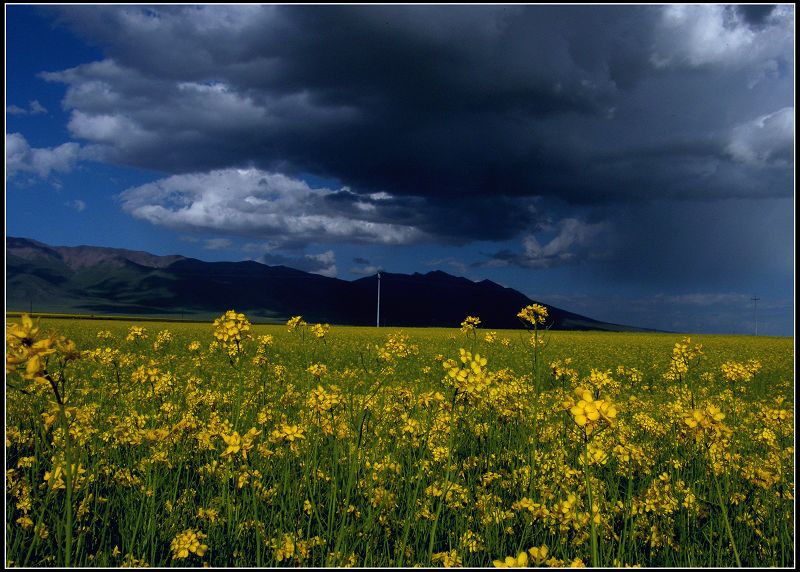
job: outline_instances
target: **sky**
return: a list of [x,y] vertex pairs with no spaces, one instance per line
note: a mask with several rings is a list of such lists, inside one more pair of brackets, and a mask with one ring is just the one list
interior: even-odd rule
[[383,271],[408,273],[441,270],[475,280],[490,279],[539,301],[608,322],[682,332],[794,335],[794,5],[490,6],[167,6],[6,6],[6,234],[62,246],[93,245],[189,256],[208,261],[257,260],[351,280]]

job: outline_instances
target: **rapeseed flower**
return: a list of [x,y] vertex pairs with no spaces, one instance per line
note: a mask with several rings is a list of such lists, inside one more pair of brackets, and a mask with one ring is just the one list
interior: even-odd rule
[[58,344],[58,338],[52,337],[40,337],[40,329],[26,313],[22,318],[22,324],[8,323],[6,329],[7,352],[6,357],[6,376],[16,370],[21,364],[25,364],[23,378],[29,380],[42,387],[46,387],[50,383],[46,378],[45,357],[56,352]]
[[688,371],[690,363],[703,355],[702,349],[702,345],[698,344],[691,348],[691,338],[687,337],[680,342],[676,342],[673,348],[671,361],[668,371],[664,374],[664,378],[671,381],[681,381]]
[[174,338],[173,334],[168,330],[162,330],[157,333],[156,339],[153,344],[154,351],[158,351],[164,347],[171,343]]
[[251,325],[244,314],[235,312],[234,310],[228,310],[227,312],[215,320],[213,324],[215,341],[227,352],[232,361],[236,357],[243,351],[242,343],[251,337],[250,333]]
[[477,553],[485,548],[484,541],[482,537],[471,530],[467,530],[460,538],[459,544],[469,553]]
[[472,333],[478,326],[481,322],[480,318],[472,316],[467,316],[461,324],[461,332],[467,334]]
[[533,547],[528,550],[528,552],[533,560],[534,564],[538,566],[542,565],[546,561],[548,554],[548,547],[545,545],[538,547]]
[[454,567],[462,567],[463,565],[462,559],[456,550],[452,550],[444,552],[434,553],[431,558],[431,562],[441,562],[443,567],[447,568]]
[[754,376],[761,368],[761,363],[757,360],[750,360],[746,363],[742,363],[731,361],[722,364],[721,369],[726,380],[733,383],[736,382],[748,382],[752,380]]
[[305,439],[305,429],[297,425],[284,424],[279,428],[273,430],[271,437],[274,442],[283,440],[292,443],[298,440]]
[[208,549],[208,545],[200,543],[207,536],[197,529],[188,529],[177,535],[171,542],[172,560],[187,558],[191,552],[201,557],[205,554]]
[[684,419],[685,424],[692,429],[698,428],[703,429],[713,428],[715,424],[721,423],[725,416],[718,407],[712,404],[707,404],[705,408],[699,409],[694,409],[689,416]]
[[307,326],[307,324],[302,318],[302,316],[295,316],[287,321],[287,329],[289,332],[293,332],[300,328]]
[[318,379],[327,374],[328,370],[327,366],[324,364],[319,363],[319,364],[316,363],[311,365],[305,370],[313,376]]
[[316,339],[324,339],[328,333],[330,329],[330,324],[315,324],[311,329],[312,333]]
[[590,436],[603,422],[606,425],[612,425],[618,413],[615,405],[606,399],[594,399],[592,392],[584,388],[579,388],[574,391],[579,401],[568,400],[564,402],[563,407],[568,410],[572,416],[575,423],[583,430],[586,437]]
[[494,567],[499,568],[516,568],[527,567],[529,559],[526,552],[520,552],[516,557],[508,556],[503,560],[493,560]]
[[532,304],[522,309],[517,315],[523,322],[527,322],[535,327],[540,324],[544,324],[548,316],[548,311],[545,306],[538,304]]
[[237,431],[235,431],[229,435],[222,434],[220,435],[227,447],[225,451],[220,455],[223,457],[231,457],[240,451],[242,445],[242,441],[241,437]]
[[136,342],[140,340],[144,340],[148,338],[147,331],[144,327],[138,326],[131,326],[126,337],[126,341],[132,342]]

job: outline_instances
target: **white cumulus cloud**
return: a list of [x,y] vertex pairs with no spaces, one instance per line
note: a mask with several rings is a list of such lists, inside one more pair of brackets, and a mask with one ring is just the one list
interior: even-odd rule
[[18,173],[33,173],[42,178],[47,178],[53,171],[68,172],[72,170],[79,159],[80,145],[76,143],[71,142],[52,148],[32,148],[21,133],[6,133],[6,166],[8,176],[13,176]]
[[268,239],[281,243],[338,242],[363,242],[389,244],[406,244],[416,240],[423,234],[416,227],[379,222],[359,209],[348,208],[349,203],[333,200],[341,192],[328,189],[314,189],[304,182],[284,175],[252,168],[248,169],[225,169],[202,173],[176,175],[124,191],[120,196],[124,210],[135,217],[155,224],[185,231],[213,232]]

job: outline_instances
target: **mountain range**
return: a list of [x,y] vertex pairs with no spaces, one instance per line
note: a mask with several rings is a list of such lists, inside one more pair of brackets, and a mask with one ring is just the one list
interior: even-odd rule
[[[253,261],[231,262],[207,262],[177,255],[161,256],[139,251],[91,246],[66,247],[49,245],[26,238],[6,237],[6,310],[176,317],[207,319],[233,309],[264,321],[284,321],[295,315],[302,315],[306,321],[354,325],[374,325],[376,321],[377,279],[375,275],[351,281],[317,275],[284,266],[270,266]],[[425,273],[401,274],[385,272],[380,273],[380,321],[382,326],[432,326],[455,327],[468,315],[481,317],[481,328],[519,328],[523,326],[516,316],[520,309],[536,302],[520,292],[486,280],[476,282],[439,271]],[[554,329],[625,331],[646,331],[641,328],[606,323],[544,304],[549,310],[548,325]]]

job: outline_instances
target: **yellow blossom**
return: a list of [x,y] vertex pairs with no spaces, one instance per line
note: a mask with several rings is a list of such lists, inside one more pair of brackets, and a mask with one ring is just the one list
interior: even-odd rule
[[517,315],[521,320],[535,326],[539,324],[544,324],[548,316],[548,311],[545,306],[538,304],[532,304],[522,309]]
[[235,431],[229,435],[224,434],[220,435],[227,446],[226,450],[220,455],[223,457],[229,457],[234,455],[239,452],[241,448],[242,442],[241,438],[238,432]]
[[493,565],[497,568],[514,568],[527,567],[528,563],[528,556],[526,552],[521,552],[516,556],[518,557],[508,556],[502,561],[500,560],[493,560]]
[[533,547],[528,550],[529,553],[534,562],[537,566],[543,564],[547,558],[548,554],[548,547],[545,545],[538,547]]
[[200,542],[207,537],[205,534],[196,529],[188,529],[177,535],[171,542],[172,560],[187,558],[190,552],[202,557],[208,549],[207,545]]

